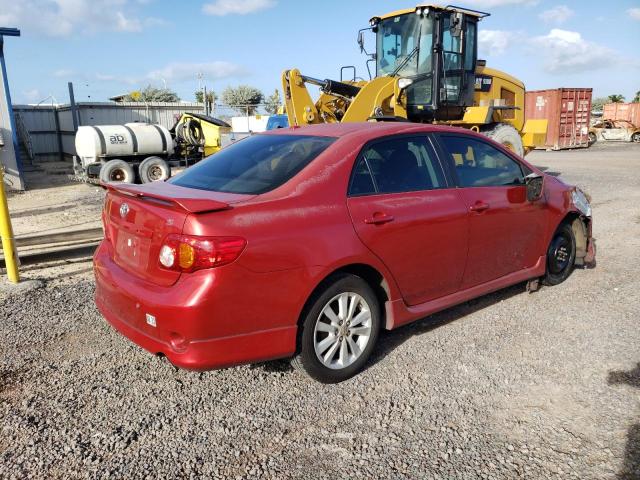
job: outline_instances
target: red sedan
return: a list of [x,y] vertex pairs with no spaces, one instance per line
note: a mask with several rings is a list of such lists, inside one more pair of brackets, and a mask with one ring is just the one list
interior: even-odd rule
[[459,303],[523,281],[541,278],[546,285],[556,285],[567,278],[574,267],[596,260],[591,231],[591,206],[582,191],[542,172],[483,135],[456,128],[406,123],[368,123],[364,124],[332,124],[275,130],[239,141],[166,182],[135,186],[109,183],[103,214],[105,238],[95,254],[96,304],[104,316],[120,332],[150,352],[166,356],[176,366],[193,369],[208,369],[291,356],[295,365],[322,382],[339,382],[359,372],[371,354],[381,329],[393,329]]

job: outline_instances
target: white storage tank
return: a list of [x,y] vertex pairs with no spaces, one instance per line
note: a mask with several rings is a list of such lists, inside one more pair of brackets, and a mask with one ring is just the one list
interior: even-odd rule
[[174,144],[169,131],[161,125],[140,123],[130,123],[123,125],[82,126],[78,128],[75,139],[76,152],[84,166],[98,161],[102,158],[120,158],[134,156],[145,156],[156,155],[165,157],[174,153]]

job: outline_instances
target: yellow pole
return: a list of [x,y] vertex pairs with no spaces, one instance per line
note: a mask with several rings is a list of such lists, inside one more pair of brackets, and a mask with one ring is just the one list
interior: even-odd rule
[[2,241],[2,245],[7,273],[9,281],[15,283],[19,283],[19,275],[17,257],[14,245],[13,233],[9,213],[7,199],[4,186],[4,167],[0,164],[0,236]]

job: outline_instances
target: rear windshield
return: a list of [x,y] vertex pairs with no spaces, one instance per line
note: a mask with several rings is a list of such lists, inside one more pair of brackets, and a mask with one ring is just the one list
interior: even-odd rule
[[254,135],[229,146],[184,171],[184,173],[168,181],[180,186],[198,189],[241,194],[260,194],[271,190],[281,185],[293,177],[336,140],[328,137],[289,135]]

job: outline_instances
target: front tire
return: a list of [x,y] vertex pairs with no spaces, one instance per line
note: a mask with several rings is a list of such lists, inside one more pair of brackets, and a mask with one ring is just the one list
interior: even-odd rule
[[631,138],[631,141],[635,143],[640,143],[640,132],[637,132],[633,134]]
[[590,146],[596,143],[597,141],[597,136],[595,133],[591,132],[589,132],[588,135],[588,145]]
[[557,230],[554,235],[547,250],[546,269],[546,273],[543,282],[545,285],[552,286],[557,285],[565,281],[571,273],[575,265],[576,249],[576,245],[575,236],[571,225],[567,223],[563,223]]
[[517,130],[510,124],[499,123],[494,125],[489,129],[481,131],[483,134],[510,150],[521,157],[524,157],[524,148],[521,136]]
[[380,304],[372,288],[360,277],[349,274],[338,274],[328,279],[326,286],[313,296],[303,314],[299,344],[299,352],[292,360],[292,365],[322,383],[337,383],[352,377],[363,368],[372,352],[378,337],[381,323]]

